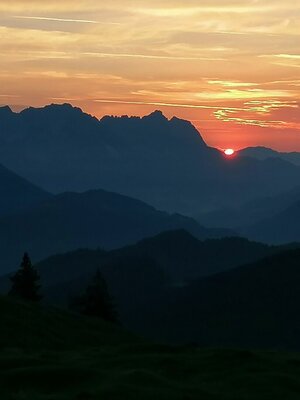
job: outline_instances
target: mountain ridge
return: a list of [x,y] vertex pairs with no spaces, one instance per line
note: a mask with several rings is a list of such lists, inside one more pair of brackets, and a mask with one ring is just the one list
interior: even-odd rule
[[24,251],[28,251],[36,261],[55,253],[69,251],[84,247],[91,248],[103,247],[107,249],[115,248],[135,242],[147,236],[153,235],[168,229],[185,228],[198,237],[217,237],[229,235],[231,231],[214,229],[207,229],[201,226],[191,218],[176,214],[169,214],[158,210],[141,201],[115,193],[102,190],[93,190],[83,193],[64,193],[50,198],[35,207],[13,215],[0,218],[0,248],[3,264],[7,271],[19,263],[20,258]]
[[262,161],[245,157],[227,158],[218,150],[207,146],[198,130],[190,122],[174,117],[168,120],[159,110],[144,117],[113,117],[109,116],[98,119],[69,104],[57,105],[53,104],[40,108],[28,108],[19,113],[5,112],[6,117],[0,117],[0,160],[9,168],[51,192],[82,191],[101,188],[133,197],[153,205],[158,209],[193,216],[197,215],[202,211],[208,211],[232,204],[237,205],[261,195],[273,195],[296,186],[299,180],[300,168],[288,162],[279,163],[273,159]]
[[31,208],[52,197],[52,195],[23,178],[4,166],[0,164],[0,187],[1,191],[0,202],[0,218],[10,214],[13,214]]
[[283,244],[293,242],[300,241],[300,228],[298,223],[300,216],[300,195],[299,200],[293,203],[286,208],[271,216],[263,218],[257,223],[241,229],[240,232],[249,238],[262,241],[271,244]]
[[268,158],[279,158],[292,163],[299,166],[300,164],[300,152],[290,151],[292,152],[285,152],[274,150],[270,148],[262,146],[255,146],[251,147],[247,147],[238,151],[237,155],[241,157],[252,157],[260,160],[264,160]]

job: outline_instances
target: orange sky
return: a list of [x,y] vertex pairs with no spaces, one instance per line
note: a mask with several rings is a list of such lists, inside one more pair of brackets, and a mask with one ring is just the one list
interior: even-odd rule
[[99,117],[106,114],[120,114],[143,115],[160,108],[168,117],[175,115],[192,121],[201,132],[208,144],[222,148],[232,147],[236,149],[250,145],[263,145],[283,150],[300,150],[300,2],[293,0],[119,0],[104,2],[97,0],[22,0],[6,1],[0,0],[0,104],[9,104],[18,107],[31,105],[36,106],[52,103],[70,102]]

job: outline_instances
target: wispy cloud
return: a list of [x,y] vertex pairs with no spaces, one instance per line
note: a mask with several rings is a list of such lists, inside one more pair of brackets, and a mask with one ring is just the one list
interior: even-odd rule
[[[198,109],[214,110],[218,110],[221,108],[216,106],[215,106],[191,104],[169,103],[160,102],[142,101],[129,101],[123,100],[101,99],[94,99],[93,101],[98,103],[117,104],[139,105],[143,106],[147,105],[159,107],[185,108]],[[238,111],[243,109],[240,108],[231,108],[230,107],[227,109],[234,111]]]
[[7,94],[0,94],[0,97],[7,98],[19,98],[20,96],[21,95]]
[[300,60],[300,54],[287,54],[283,53],[281,54],[273,54],[263,55],[259,55],[260,58],[274,58],[287,59],[296,60]]
[[270,89],[272,90],[258,89],[247,89],[243,90],[239,89],[230,89],[226,90],[223,90],[211,92],[205,92],[197,93],[196,97],[200,99],[212,100],[215,99],[219,100],[223,100],[252,99],[263,99],[270,98],[274,99],[278,98],[293,97],[294,94],[291,92],[286,90]]
[[120,100],[100,99],[96,99],[92,101],[99,103],[114,104],[140,105],[143,106],[148,105],[160,107],[166,107],[183,108],[204,109],[214,109],[214,107],[200,105],[186,104],[169,103],[145,101],[132,101]]
[[285,129],[289,129],[300,130],[300,122],[291,121],[273,120],[268,118],[264,118],[258,119],[252,117],[255,115],[271,115],[275,111],[282,109],[298,109],[299,107],[296,101],[288,102],[272,100],[258,101],[253,100],[248,102],[244,103],[244,107],[237,113],[240,115],[236,115],[237,111],[230,109],[225,108],[214,111],[215,118],[224,122],[232,122],[237,123],[241,125],[248,125],[257,126],[263,128]]
[[21,16],[15,15],[17,16],[13,16],[13,18],[18,19],[32,20],[43,21],[49,21],[67,23],[74,23],[93,24],[105,24],[120,25],[120,23],[105,21],[90,20],[80,19],[60,18],[49,17],[39,16]]
[[300,60],[300,54],[276,54],[275,57],[279,58]]
[[222,61],[226,60],[224,58],[216,57],[200,57],[178,56],[165,55],[149,54],[141,54],[119,53],[114,53],[94,52],[84,52],[83,55],[97,57],[101,57],[124,58],[133,58],[150,59],[167,60],[198,61]]
[[208,83],[214,85],[225,87],[235,88],[242,87],[251,87],[256,86],[259,84],[255,83],[235,81],[217,80],[208,80]]

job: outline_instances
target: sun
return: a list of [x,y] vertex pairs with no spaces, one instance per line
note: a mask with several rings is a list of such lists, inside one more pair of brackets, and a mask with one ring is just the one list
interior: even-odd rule
[[224,151],[224,152],[226,156],[230,156],[234,155],[235,152],[234,149],[229,148],[225,150]]

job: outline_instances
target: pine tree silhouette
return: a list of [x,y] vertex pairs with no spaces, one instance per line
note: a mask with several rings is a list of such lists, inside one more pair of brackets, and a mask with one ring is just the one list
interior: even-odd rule
[[42,296],[39,293],[40,286],[38,283],[40,279],[38,273],[34,267],[33,267],[28,253],[24,253],[23,259],[19,269],[13,277],[11,277],[12,286],[9,295],[15,296],[29,301],[36,302],[40,300]]
[[110,296],[108,290],[106,283],[99,270],[97,270],[96,274],[93,280],[86,290],[84,294],[74,299],[72,306],[76,309],[81,313],[85,315],[98,317],[110,322],[117,323],[117,313],[115,309],[114,305]]

